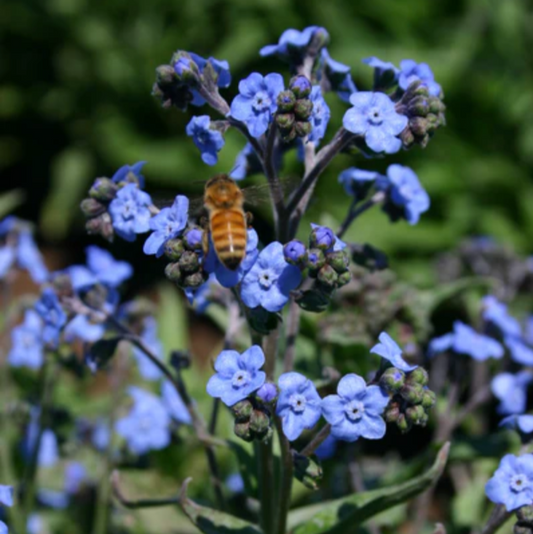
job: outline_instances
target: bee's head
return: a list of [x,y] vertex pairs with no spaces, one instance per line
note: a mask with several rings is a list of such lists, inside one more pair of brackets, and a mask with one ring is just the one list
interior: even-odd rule
[[242,192],[235,182],[225,174],[219,174],[208,180],[205,187],[204,200],[208,208],[228,209],[235,207],[242,207],[243,197]]

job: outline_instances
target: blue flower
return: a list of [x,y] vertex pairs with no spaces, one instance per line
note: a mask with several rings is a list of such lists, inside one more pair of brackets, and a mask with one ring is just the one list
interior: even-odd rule
[[[312,233],[316,232],[318,236],[328,236],[323,242],[324,245],[327,241],[334,244],[324,250],[324,253],[335,252],[345,249],[347,245],[339,238],[334,234],[332,230],[327,227],[318,225],[314,223],[309,223],[312,229]],[[332,235],[335,239],[330,239]]]
[[245,122],[251,135],[257,138],[266,132],[274,114],[277,110],[277,96],[284,88],[284,84],[282,76],[276,73],[267,74],[264,78],[261,74],[254,72],[245,79],[239,82],[239,93],[232,102],[231,107],[230,116],[238,120]]
[[531,345],[533,345],[533,315],[530,315],[526,320],[526,322],[524,330],[524,340]]
[[[143,321],[143,329],[140,336],[148,348],[161,360],[163,359],[163,347],[157,333],[157,323],[154,317],[146,317]],[[157,380],[162,377],[162,371],[148,358],[144,352],[135,346],[133,346],[133,354],[137,362],[140,375],[147,380]]]
[[12,347],[8,355],[8,362],[11,366],[16,367],[25,366],[36,370],[42,366],[44,356],[43,352],[42,333],[43,324],[41,318],[35,311],[30,309],[25,312],[23,323],[13,329],[11,334],[12,342]]
[[498,413],[506,415],[509,414],[520,414],[524,412],[526,408],[527,396],[527,387],[533,379],[533,375],[527,371],[522,371],[514,375],[510,373],[500,373],[493,378],[491,384],[491,389],[493,393],[500,401],[498,408]]
[[333,436],[330,433],[323,442],[319,445],[315,451],[315,454],[321,461],[330,459],[335,455],[337,448],[338,444],[338,440]]
[[507,416],[500,421],[499,426],[505,428],[515,430],[520,433],[526,436],[533,434],[533,415],[527,415],[529,414],[521,415],[513,414]]
[[215,398],[219,398],[228,406],[232,406],[238,402],[246,398],[252,393],[261,387],[265,381],[266,376],[264,372],[260,370],[264,363],[265,359],[261,347],[255,345],[241,354],[232,350],[225,350],[220,353],[217,358],[214,365],[216,372],[209,380],[207,384],[207,393]]
[[357,90],[350,73],[350,67],[339,62],[331,58],[328,51],[324,48],[321,52],[321,58],[327,80],[327,85],[330,90],[336,91],[338,95],[343,101],[348,102],[350,98]]
[[241,180],[252,174],[259,172],[262,168],[260,161],[255,151],[250,143],[247,143],[241,152],[237,156],[233,169],[230,171],[229,176],[235,180]]
[[385,332],[382,332],[379,336],[380,343],[376,344],[370,351],[372,353],[377,354],[387,360],[395,367],[405,372],[410,372],[419,366],[415,365],[410,365],[401,357],[402,351],[395,341]]
[[281,243],[273,242],[261,251],[254,265],[241,281],[241,296],[245,305],[250,308],[261,306],[269,312],[279,312],[288,301],[290,291],[299,286],[301,279],[301,271],[295,266],[291,265],[285,260]]
[[495,340],[487,336],[478,333],[471,327],[459,321],[455,321],[453,326],[454,332],[434,339],[430,342],[428,350],[430,356],[450,349],[459,354],[466,354],[479,361],[483,361],[489,358],[494,358],[498,359],[502,357],[504,353],[503,347]]
[[116,432],[125,439],[129,448],[132,453],[141,455],[153,450],[157,450],[165,448],[170,442],[170,433],[169,429],[170,417],[164,405],[160,399],[154,395],[135,386],[128,387],[129,395],[133,398],[134,403],[128,415],[118,420],[115,426]]
[[214,273],[218,282],[224,287],[229,288],[234,286],[242,280],[245,275],[255,263],[259,255],[257,248],[258,242],[258,235],[254,229],[247,229],[246,256],[236,270],[231,270],[227,268],[221,263],[216,254],[211,238],[209,238],[209,245],[208,252],[204,260],[204,270],[209,274]]
[[104,420],[100,419],[95,424],[92,430],[91,441],[95,448],[100,451],[105,451],[110,443],[110,429],[108,424]]
[[385,93],[357,92],[350,95],[350,103],[354,106],[345,112],[343,123],[345,129],[357,135],[363,135],[367,146],[375,152],[395,153],[399,151],[402,145],[401,141],[397,136],[404,130],[408,123],[407,117],[396,112],[394,103]]
[[0,485],[0,504],[6,506],[10,507],[13,506],[13,488],[12,486],[4,485]]
[[226,486],[232,493],[236,494],[243,493],[245,489],[244,481],[240,473],[233,473],[226,478],[225,482]]
[[415,225],[419,221],[420,215],[429,209],[430,205],[430,198],[420,183],[416,174],[408,167],[397,164],[391,164],[387,170],[387,179],[377,180],[378,188],[387,192],[387,200],[384,205],[383,209],[388,213],[392,221],[395,221],[401,217],[405,218],[411,225]]
[[304,243],[298,240],[294,239],[289,242],[285,244],[283,250],[285,259],[290,263],[296,265],[303,261],[306,257],[307,253],[307,248]]
[[[231,76],[229,67],[229,63],[225,60],[218,60],[212,57],[206,59],[192,52],[188,52],[191,58],[197,66],[201,76],[208,62],[210,62],[218,77],[216,83],[219,88],[225,88],[229,86],[231,82]],[[197,89],[191,88],[193,99],[190,103],[196,106],[203,106],[206,102],[204,98],[200,94]]]
[[442,92],[441,86],[434,80],[434,75],[430,67],[425,63],[421,63],[417,64],[414,60],[402,60],[400,63],[400,71],[398,80],[399,86],[405,91],[414,82],[421,81],[423,85],[427,87],[428,91],[431,96],[439,97]]
[[87,265],[89,269],[94,275],[98,282],[110,287],[114,288],[118,286],[133,275],[133,268],[128,262],[116,260],[109,251],[96,246],[90,246],[85,249],[87,260]]
[[71,342],[77,339],[88,342],[94,342],[102,338],[105,332],[104,324],[91,322],[86,315],[78,314],[70,321],[69,321],[64,330],[64,337],[66,342]]
[[492,502],[505,505],[507,510],[511,511],[524,506],[533,504],[533,455],[529,454],[518,456],[507,454],[502,459],[498,468],[491,479],[487,483],[485,487],[485,492],[487,496]]
[[304,430],[312,428],[317,422],[321,415],[321,400],[312,381],[297,372],[289,372],[281,375],[278,380],[278,384],[280,391],[276,409],[276,414],[281,418],[283,431],[286,437],[291,441],[297,439]]
[[277,396],[277,389],[275,385],[271,383],[265,383],[256,393],[259,398],[264,402],[268,403],[274,400]]
[[203,162],[209,165],[215,165],[218,160],[218,152],[221,150],[225,143],[222,133],[217,130],[210,128],[211,121],[210,117],[206,115],[192,117],[186,128],[186,132],[188,136],[192,137],[195,144],[200,151]]
[[42,338],[45,343],[54,347],[58,344],[61,329],[67,321],[67,317],[60,304],[57,295],[51,288],[47,287],[42,291],[40,299],[35,304],[35,310],[39,315],[43,321],[44,325],[42,333]]
[[516,362],[524,365],[529,366],[533,365],[533,349],[529,347],[524,343],[518,339],[511,336],[506,336],[504,340],[506,345],[509,349],[512,359]]
[[[57,439],[54,433],[51,429],[44,429],[41,437],[37,461],[38,465],[42,467],[50,467],[56,464],[59,458]],[[39,433],[40,408],[33,407],[30,412],[30,420],[26,430],[23,442],[23,449],[24,457],[29,460],[32,456],[34,452]]]
[[151,214],[149,208],[152,203],[151,197],[146,192],[142,191],[134,183],[129,183],[120,189],[117,193],[116,197],[111,202],[109,206],[109,212],[111,216],[115,232],[122,238],[131,242],[135,240],[136,234],[148,232],[150,228],[150,222]]
[[189,199],[183,195],[177,195],[171,207],[164,208],[150,220],[149,227],[153,231],[146,241],[143,248],[144,253],[149,255],[154,254],[158,257],[162,256],[164,252],[164,246],[167,241],[181,235],[187,223],[188,219]]
[[322,410],[324,417],[331,425],[331,435],[337,439],[352,442],[361,437],[368,439],[380,439],[385,435],[386,425],[381,415],[389,402],[389,397],[378,385],[367,386],[363,378],[355,374],[348,374],[339,381],[337,389],[337,395],[329,395],[322,400]]
[[507,306],[501,303],[493,296],[487,296],[482,299],[483,314],[482,315],[483,319],[491,325],[495,327],[504,335],[519,337],[521,336],[521,330],[520,323],[508,313]]
[[191,417],[184,402],[174,386],[167,380],[163,382],[161,388],[162,400],[171,418],[179,423],[186,424],[191,424]]
[[78,492],[82,484],[87,477],[87,471],[83,464],[77,461],[73,461],[68,463],[65,470],[64,488],[66,493],[72,495]]
[[350,168],[346,169],[339,175],[338,180],[344,187],[346,193],[352,196],[358,201],[362,200],[367,196],[368,192],[378,178],[385,178],[377,172],[360,169],[353,167]]
[[361,60],[366,64],[373,68],[374,68],[374,83],[375,87],[385,88],[391,86],[397,81],[400,70],[395,65],[390,62],[386,62],[381,60],[376,57],[370,57]]
[[[137,182],[140,188],[144,188],[144,177],[140,174],[143,166],[147,163],[144,161],[140,161],[132,165],[124,165],[118,169],[112,177],[112,181],[116,183],[125,182],[130,182],[134,183]],[[131,173],[132,176],[127,176]]]
[[336,242],[336,237],[333,231],[329,228],[323,226],[317,225],[312,223],[312,229],[310,241],[313,248],[317,247],[323,250],[328,250],[333,249]]
[[313,104],[312,114],[309,120],[312,126],[312,130],[308,137],[308,140],[316,144],[318,144],[325,134],[330,118],[330,109],[323,97],[320,86],[316,85],[313,87],[309,98]]
[[302,58],[311,42],[313,36],[319,32],[321,33],[321,39],[325,44],[329,39],[329,34],[324,28],[317,26],[310,26],[301,31],[294,29],[285,30],[280,37],[278,43],[265,46],[260,50],[260,55],[264,57],[267,56],[275,55],[280,59],[291,62],[293,61],[297,63],[301,62]]

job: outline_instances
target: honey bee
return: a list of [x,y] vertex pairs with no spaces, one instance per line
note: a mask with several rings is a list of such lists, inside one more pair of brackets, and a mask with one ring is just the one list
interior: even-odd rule
[[207,181],[204,192],[204,206],[208,214],[208,232],[204,232],[203,252],[207,254],[209,243],[209,235],[218,258],[225,267],[233,271],[237,269],[246,255],[247,235],[247,228],[251,221],[251,214],[244,211],[244,194],[235,181],[225,174],[218,174]]

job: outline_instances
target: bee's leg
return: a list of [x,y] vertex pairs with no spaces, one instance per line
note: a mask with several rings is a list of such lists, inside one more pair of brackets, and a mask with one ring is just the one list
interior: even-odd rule
[[248,228],[251,228],[253,220],[253,216],[251,212],[246,212],[245,215],[246,223]]
[[202,236],[202,245],[204,256],[208,255],[209,245],[209,232],[207,226],[204,229]]

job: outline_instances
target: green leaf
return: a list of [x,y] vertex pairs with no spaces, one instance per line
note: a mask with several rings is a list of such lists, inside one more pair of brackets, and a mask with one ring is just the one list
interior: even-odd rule
[[112,338],[104,339],[97,341],[90,346],[88,360],[95,364],[97,369],[100,369],[109,362],[109,361],[114,355],[118,345],[122,338],[120,337],[114,337]]
[[188,485],[192,479],[188,478],[184,482],[182,486],[179,498],[179,503],[182,510],[197,528],[205,534],[262,534],[261,530],[253,524],[226,513],[199,505],[187,497],[187,489]]
[[440,450],[432,467],[423,474],[404,483],[362,493],[358,493],[336,500],[306,507],[293,511],[289,516],[289,526],[291,534],[346,534],[355,533],[360,525],[365,521],[381,512],[406,501],[421,493],[435,483],[441,475],[447,460],[450,444],[446,443]]
[[0,219],[6,216],[10,213],[24,201],[25,197],[24,191],[20,189],[14,189],[0,195]]

